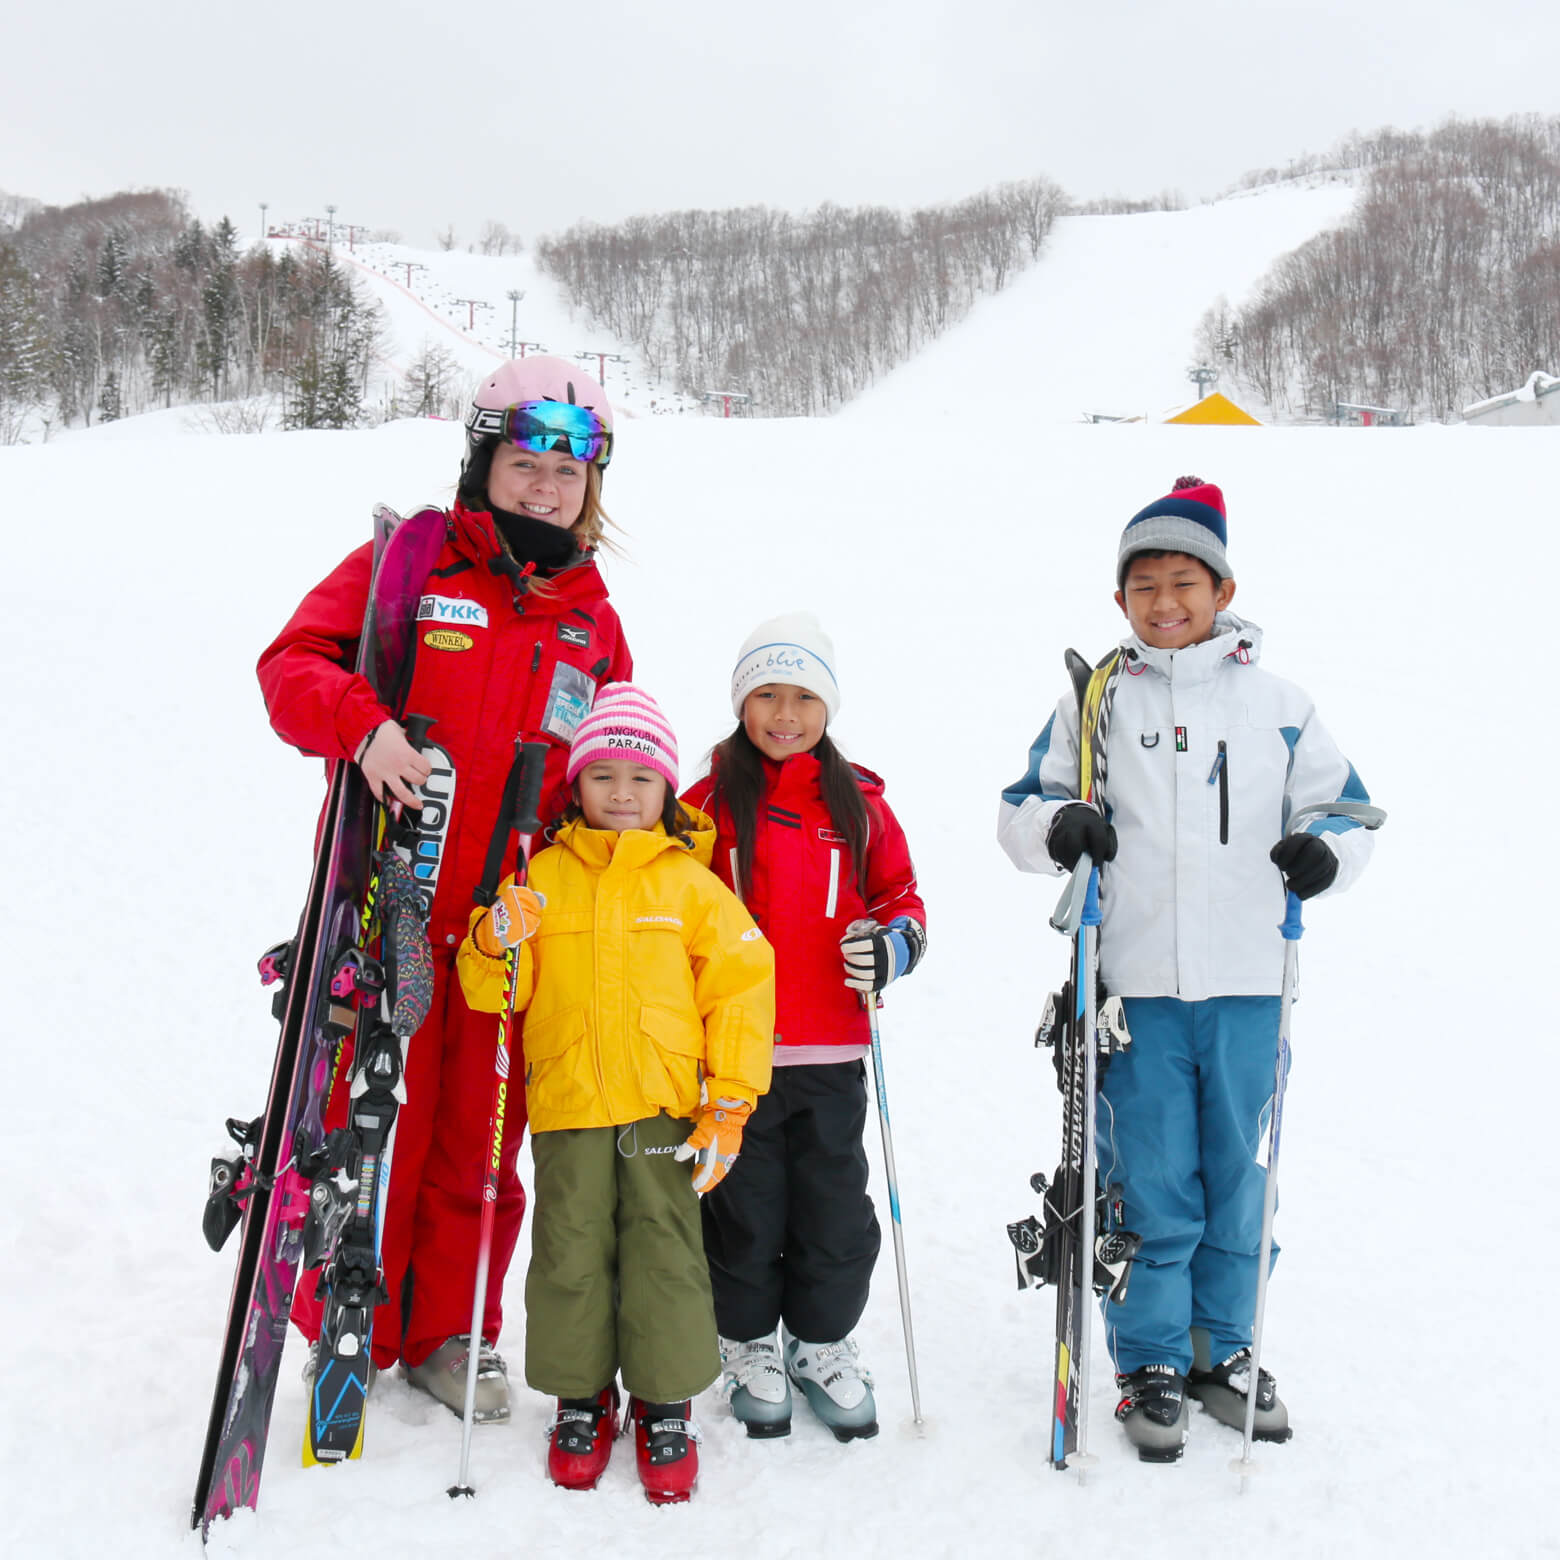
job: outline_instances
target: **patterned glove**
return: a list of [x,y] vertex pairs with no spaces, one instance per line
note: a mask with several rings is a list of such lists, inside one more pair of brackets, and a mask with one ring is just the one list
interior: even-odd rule
[[749,1103],[726,1096],[717,1096],[700,1106],[694,1127],[688,1138],[676,1149],[675,1158],[679,1160],[693,1159],[692,1180],[695,1191],[701,1196],[726,1177],[739,1154],[744,1126],[753,1109]]
[[500,889],[487,913],[477,922],[472,935],[478,950],[488,957],[502,958],[508,949],[516,947],[537,933],[545,898],[528,888],[510,881]]
[[1096,867],[1114,859],[1117,849],[1116,832],[1094,804],[1078,801],[1064,804],[1054,816],[1046,836],[1046,848],[1056,865],[1068,873],[1074,870],[1082,853],[1089,853]]
[[840,944],[845,966],[844,985],[862,992],[882,991],[893,980],[913,970],[925,951],[926,935],[921,923],[902,915],[885,927],[868,918],[851,922]]
[[1284,876],[1285,889],[1305,901],[1332,885],[1337,875],[1339,859],[1321,837],[1305,833],[1287,835],[1270,850],[1270,858]]

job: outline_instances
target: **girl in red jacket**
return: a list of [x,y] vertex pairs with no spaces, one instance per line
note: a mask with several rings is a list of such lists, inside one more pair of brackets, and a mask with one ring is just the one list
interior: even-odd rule
[[730,692],[738,726],[713,752],[711,772],[683,797],[717,822],[714,869],[740,897],[775,950],[777,991],[773,1081],[747,1124],[741,1157],[701,1206],[727,1392],[735,1415],[755,1438],[786,1435],[791,1421],[790,1378],[840,1441],[877,1434],[875,1402],[851,1332],[864,1309],[881,1236],[867,1188],[865,1056],[871,1044],[864,1000],[916,965],[925,949],[925,917],[907,844],[877,776],[846,762],[826,731],[841,705],[832,643],[810,613],[770,619],[751,634],[737,661]]
[[[284,739],[311,755],[356,760],[375,792],[421,810],[420,785],[432,802],[420,819],[420,851],[436,850],[440,863],[429,923],[436,973],[431,1015],[410,1042],[381,1256],[389,1299],[376,1310],[371,1353],[379,1369],[400,1359],[411,1382],[462,1412],[497,1017],[467,1009],[453,968],[495,829],[517,738],[550,740],[542,817],[562,807],[569,743],[601,684],[631,678],[632,660],[594,558],[602,534],[601,481],[612,452],[612,412],[601,386],[574,364],[544,356],[506,363],[478,387],[467,422],[466,450],[454,506],[445,516],[445,545],[424,585],[406,709],[436,718],[437,773],[351,667],[370,582],[372,546],[360,547],[309,594],[258,665],[271,724]],[[486,1297],[476,1418],[489,1422],[509,1417],[505,1363],[492,1349],[500,1332],[502,1287],[525,1207],[515,1164],[524,1121],[512,1094]],[[303,1274],[292,1315],[311,1342],[320,1330],[314,1272]],[[326,1125],[345,1120],[344,1059]],[[501,860],[514,859],[506,836]]]

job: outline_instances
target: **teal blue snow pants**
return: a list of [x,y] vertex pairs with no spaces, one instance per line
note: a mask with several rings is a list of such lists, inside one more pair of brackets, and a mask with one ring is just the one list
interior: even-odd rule
[[1124,1227],[1143,1236],[1124,1304],[1102,1303],[1107,1341],[1119,1373],[1161,1362],[1185,1372],[1193,1360],[1189,1328],[1204,1327],[1210,1334],[1211,1359],[1220,1361],[1251,1341],[1264,1191],[1265,1140],[1274,1088],[1280,1003],[1279,997],[1220,997],[1193,1003],[1170,998],[1123,999],[1131,1047],[1111,1061],[1103,1083],[1097,1121],[1101,1181],[1122,1185]]

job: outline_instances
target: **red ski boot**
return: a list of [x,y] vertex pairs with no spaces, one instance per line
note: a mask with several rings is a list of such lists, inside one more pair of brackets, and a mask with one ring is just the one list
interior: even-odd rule
[[551,1433],[548,1457],[548,1473],[553,1483],[565,1489],[588,1490],[595,1487],[608,1464],[613,1442],[618,1432],[618,1390],[613,1381],[594,1398],[560,1398]]
[[648,1499],[653,1505],[686,1502],[692,1494],[698,1474],[698,1431],[691,1418],[691,1402],[647,1403],[632,1397],[629,1411],[635,1425],[635,1442],[638,1471]]

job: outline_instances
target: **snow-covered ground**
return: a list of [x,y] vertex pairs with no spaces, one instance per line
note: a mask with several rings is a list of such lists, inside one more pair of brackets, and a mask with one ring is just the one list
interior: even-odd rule
[[[1545,662],[1558,433],[1546,429],[1268,430],[1069,425],[1044,375],[1011,380],[998,416],[970,418],[989,392],[991,345],[979,314],[943,342],[916,398],[891,383],[827,422],[643,418],[625,426],[606,492],[627,552],[608,572],[638,663],[678,729],[687,767],[730,726],[726,670],[755,620],[800,605],[818,611],[837,642],[845,701],[836,732],[853,755],[883,773],[916,852],[932,931],[927,963],[888,999],[883,1025],[928,1434],[902,1434],[909,1408],[891,1256],[886,1251],[859,1337],[876,1374],[884,1434],[843,1448],[801,1411],[789,1440],[751,1443],[707,1394],[701,1489],[688,1508],[651,1510],[622,1447],[595,1495],[557,1492],[543,1475],[545,1401],[515,1380],[515,1420],[475,1437],[475,1502],[446,1499],[459,1459],[459,1422],[391,1377],[376,1388],[362,1463],[303,1471],[301,1349],[284,1362],[260,1507],[213,1532],[210,1553],[233,1556],[745,1553],[756,1557],[1056,1554],[1119,1548],[1165,1556],[1555,1555],[1547,1366],[1560,1268],[1550,1236],[1558,1183],[1546,1129],[1559,1076],[1552,1019],[1531,983],[1551,964],[1555,835],[1535,809],[1560,744],[1530,691]],[[253,960],[297,919],[320,773],[270,735],[252,676],[253,660],[307,587],[366,534],[371,504],[448,499],[460,453],[458,426],[414,421],[361,432],[193,438],[148,420],[0,453],[0,495],[16,597],[5,659],[11,729],[26,751],[6,927],[8,1124],[0,1138],[8,1218],[0,1548],[17,1557],[197,1555],[187,1518],[232,1268],[198,1234],[206,1171],[225,1116],[259,1108],[275,1039]],[[1240,609],[1267,629],[1266,664],[1304,684],[1391,819],[1357,891],[1310,908],[1285,1139],[1280,1263],[1271,1294],[1267,1345],[1298,1431],[1241,1494],[1227,1467],[1239,1437],[1198,1414],[1180,1467],[1140,1466],[1121,1441],[1096,1330],[1091,1440],[1101,1462],[1085,1488],[1045,1466],[1052,1296],[1017,1293],[1003,1224],[1035,1208],[1026,1177],[1056,1160],[1052,1069],[1029,1040],[1067,950],[1044,925],[1059,884],[1014,873],[992,838],[997,800],[1062,687],[1065,644],[1097,656],[1119,633],[1111,573],[1121,524],[1186,471],[1225,486]],[[1086,363],[1097,320],[1056,316],[1037,294],[1011,330],[1050,330],[1056,360]],[[1181,342],[1115,358],[1123,389],[1174,398]],[[523,1239],[502,1347],[521,1356]],[[1172,218],[1107,218],[1130,248]],[[34,583],[23,552],[69,560]]]

